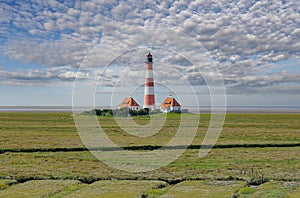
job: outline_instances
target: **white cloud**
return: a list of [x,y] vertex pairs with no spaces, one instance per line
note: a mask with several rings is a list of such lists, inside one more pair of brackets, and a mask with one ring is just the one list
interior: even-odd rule
[[[236,87],[255,87],[268,86],[287,82],[298,83],[298,78],[289,74],[279,73],[275,75],[272,71],[276,66],[274,63],[284,60],[292,59],[299,59],[300,53],[300,14],[299,9],[300,5],[298,1],[257,0],[253,1],[241,0],[234,1],[220,0],[206,1],[202,0],[192,1],[179,1],[171,0],[159,2],[153,1],[123,1],[93,0],[69,2],[51,1],[39,1],[30,2],[19,2],[14,4],[0,3],[0,52],[13,59],[49,66],[57,67],[66,66],[79,67],[85,57],[89,55],[89,66],[100,66],[99,62],[111,59],[122,49],[130,49],[137,44],[145,44],[144,40],[148,39],[152,41],[153,46],[160,46],[169,45],[169,49],[182,45],[184,49],[196,54],[197,48],[191,43],[187,47],[184,39],[178,39],[176,44],[171,42],[176,35],[153,35],[151,31],[143,33],[138,27],[152,27],[158,29],[171,28],[193,38],[206,48],[222,73],[226,83]],[[94,46],[99,43],[103,46],[113,45],[114,49],[101,56],[104,60],[100,60],[96,52],[89,54]],[[199,73],[186,74],[185,78],[199,83]],[[71,70],[69,73],[60,74],[62,78],[75,77]],[[168,57],[156,56],[157,60],[168,62]],[[204,70],[210,67],[202,63],[198,68]],[[32,78],[40,73],[32,71]],[[136,28],[136,32],[126,30]],[[43,71],[41,75],[47,76]]]
[[36,86],[41,85],[46,85],[53,84],[51,85],[66,83],[70,82],[72,83],[75,79],[76,78],[79,80],[89,79],[90,78],[88,73],[72,71],[71,67],[48,68],[42,69],[27,69],[29,70],[20,69],[16,71],[10,71],[6,70],[2,67],[0,67],[0,76],[2,80],[1,81],[0,85],[32,85]]
[[45,29],[51,31],[56,29],[56,26],[54,22],[53,21],[49,21],[45,23],[44,24]]

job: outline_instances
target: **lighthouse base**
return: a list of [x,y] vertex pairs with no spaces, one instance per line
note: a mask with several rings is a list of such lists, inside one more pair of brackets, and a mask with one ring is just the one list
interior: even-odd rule
[[149,112],[155,110],[156,109],[155,106],[143,106],[143,109],[147,108],[148,110],[149,108]]

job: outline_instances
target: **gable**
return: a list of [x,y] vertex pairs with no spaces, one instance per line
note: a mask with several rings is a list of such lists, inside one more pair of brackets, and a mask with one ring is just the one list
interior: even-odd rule
[[175,98],[171,97],[166,98],[162,103],[161,106],[162,108],[175,107],[181,107],[181,105],[177,102]]
[[129,98],[125,98],[120,104],[119,107],[123,108],[124,107],[141,106],[131,97],[127,97]]

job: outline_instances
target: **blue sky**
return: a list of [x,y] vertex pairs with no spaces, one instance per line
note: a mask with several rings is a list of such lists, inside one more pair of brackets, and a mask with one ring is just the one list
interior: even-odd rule
[[[187,0],[147,1],[87,0],[83,1],[31,0],[18,1],[0,0],[0,105],[72,105],[72,91],[75,78],[81,82],[102,82],[101,86],[112,87],[116,86],[135,87],[143,83],[144,73],[144,56],[150,49],[153,54],[155,62],[155,74],[157,82],[166,85],[183,85],[185,81],[195,86],[206,86],[202,79],[218,79],[223,81],[229,105],[300,106],[300,4],[298,0],[199,0],[191,1]],[[186,54],[203,58],[190,64]],[[160,34],[163,29],[169,29],[172,34]],[[120,98],[130,94],[119,92]],[[200,92],[200,96],[207,97],[207,92]],[[205,99],[202,105],[209,104]],[[216,69],[211,69],[210,63]],[[180,70],[180,75],[175,73]]]

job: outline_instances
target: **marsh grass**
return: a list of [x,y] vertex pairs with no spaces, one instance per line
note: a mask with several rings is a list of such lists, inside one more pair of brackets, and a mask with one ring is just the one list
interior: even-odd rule
[[56,193],[60,192],[67,188],[70,188],[71,186],[80,184],[80,182],[75,180],[31,180],[33,181],[28,181],[24,183],[14,185],[4,190],[0,191],[0,197],[6,198],[21,197],[50,197]]
[[245,187],[240,189],[238,193],[240,197],[246,196],[246,195],[254,193],[256,190],[257,189],[253,187],[249,187],[247,186]]
[[[48,113],[40,113],[26,112],[22,113],[12,112],[8,113],[0,112],[0,148],[61,148],[84,147],[78,134],[71,113],[56,112]],[[300,143],[300,114],[228,114],[221,134],[216,144],[265,144]],[[119,128],[113,117],[97,117],[101,126],[110,139],[120,146],[135,146],[148,145],[159,146],[169,142],[177,131],[181,116],[185,119],[197,116],[192,114],[168,114],[166,122],[160,131],[154,135],[146,138],[136,137],[127,133],[123,130]],[[192,144],[197,145],[201,145],[209,124],[210,118],[210,114],[204,114],[199,117],[200,122],[198,126],[189,126],[192,127],[198,127],[198,131]],[[149,118],[144,116],[137,116],[133,118],[136,123],[144,125],[149,122]],[[160,117],[167,116],[164,114],[153,115],[153,119],[160,119]],[[129,125],[126,130],[136,130],[134,127]]]
[[237,181],[184,181],[172,187],[168,192],[164,194],[161,198],[174,198],[191,197],[212,198],[210,197],[219,198],[229,198],[233,197],[238,190],[245,185],[245,182]]
[[77,133],[76,128],[74,124],[73,118],[70,113],[34,113],[30,112],[16,113],[8,113],[0,112],[0,144],[1,148],[26,148],[69,147],[76,147],[83,146]]
[[[155,198],[159,197],[166,198],[170,197],[174,198],[191,197],[204,197],[224,198],[228,197],[247,198],[298,198],[300,194],[300,182],[283,182],[275,181],[267,182],[255,188],[245,186],[247,182],[231,180],[213,180],[183,181],[173,185],[170,185],[163,181],[147,180],[113,180],[97,181],[91,184],[83,184],[76,180],[33,180],[22,183],[16,184],[15,181],[13,186],[0,190],[0,197],[48,197],[52,198],[65,197],[85,197],[120,198],[118,197],[127,198],[143,197],[146,198]],[[12,182],[12,180],[0,180],[3,183]]]
[[[206,192],[228,189],[228,195],[238,192],[239,197],[299,197],[299,186],[292,183],[278,181],[300,181],[300,160],[299,146],[289,147],[279,145],[300,143],[300,114],[230,114],[226,116],[226,121],[221,135],[217,143],[218,147],[210,151],[208,155],[202,158],[198,157],[199,148],[205,135],[210,119],[210,114],[201,114],[197,133],[193,143],[194,147],[187,150],[175,161],[167,166],[163,167],[152,172],[140,173],[132,173],[116,170],[104,164],[94,157],[90,152],[86,151],[79,137],[71,113],[33,113],[29,112],[23,113],[1,113],[0,116],[0,178],[13,178],[21,184],[11,185],[12,180],[0,180],[0,197],[24,196],[25,192],[29,196],[45,196],[60,197],[92,192],[99,195],[101,186],[105,189],[116,189],[120,186],[120,193],[132,189],[133,193],[128,196],[158,197],[161,195],[170,193],[176,196],[180,189],[184,190],[189,189],[193,192],[199,193],[199,187]],[[165,115],[157,114],[157,119],[161,116],[168,116],[165,124],[159,132],[149,138],[139,138],[126,133],[119,128],[113,117],[98,117],[99,122],[109,138],[120,146],[146,146],[145,148],[163,145],[173,137],[179,124],[180,114],[171,114]],[[235,180],[242,180],[254,183],[259,183],[263,174],[263,184],[253,191]],[[237,182],[237,186],[219,186],[210,182],[216,180],[228,180]],[[149,117],[137,117],[133,120],[139,124],[146,125],[149,121]],[[178,183],[174,187],[170,184],[160,188],[155,184],[161,185],[160,181],[166,181],[171,184]],[[125,180],[124,183],[108,181],[98,181],[101,180]],[[257,146],[249,148],[239,146],[247,144]],[[185,120],[196,115],[184,114]],[[120,197],[119,193],[111,194],[107,192],[109,196]],[[67,152],[63,150],[55,151],[56,148],[68,148]],[[1,152],[5,148],[14,152]],[[150,180],[150,184],[144,181],[132,181],[135,180]],[[128,130],[135,130],[130,124]],[[267,182],[271,180],[278,180],[275,182]],[[76,152],[71,150],[78,148]],[[145,186],[139,189],[139,185]],[[275,144],[274,147],[267,146]],[[264,148],[258,147],[268,145]],[[38,179],[44,181],[33,181]],[[23,152],[26,148],[28,152]]]
[[239,194],[238,192],[238,197],[243,198],[293,198],[300,197],[300,182],[286,182],[272,181],[263,184],[254,189],[248,187],[240,189]]
[[6,179],[0,179],[0,191],[8,188],[12,185],[18,182],[16,180]]
[[163,167],[152,172],[140,173],[132,173],[120,171],[109,167],[97,159],[89,152],[46,152],[24,153],[5,153],[0,155],[0,172],[2,176],[37,178],[44,179],[59,178],[70,179],[83,178],[95,180],[100,179],[159,179],[167,181],[171,181],[179,178],[184,179],[217,179],[238,178],[248,180],[255,179],[259,181],[262,174],[264,174],[264,180],[300,180],[300,165],[299,160],[300,158],[299,147],[281,148],[275,147],[273,148],[239,148],[217,149],[211,150],[209,154],[203,158],[198,158],[198,149],[190,149],[185,151],[177,160],[165,167]]
[[141,197],[144,193],[146,191],[149,189],[157,189],[158,186],[162,185],[166,185],[166,183],[161,181],[139,181],[125,180],[119,181],[115,180],[111,180],[109,181],[99,181],[89,185],[65,196],[66,198],[70,197],[71,198],[78,198],[83,197],[81,198],[90,197],[113,198],[132,198]]

